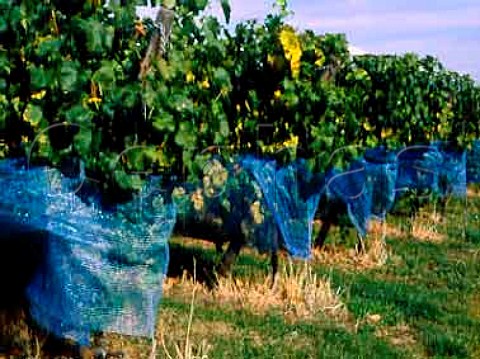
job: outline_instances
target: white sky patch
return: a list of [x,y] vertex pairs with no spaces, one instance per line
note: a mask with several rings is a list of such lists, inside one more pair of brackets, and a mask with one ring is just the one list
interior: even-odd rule
[[436,12],[395,12],[379,14],[363,13],[334,17],[328,16],[328,9],[323,10],[311,15],[302,14],[305,21],[306,26],[312,28],[319,28],[334,31],[346,29],[364,31],[367,29],[391,29],[398,32],[403,32],[412,30],[419,31],[432,29],[459,28],[463,28],[480,27],[480,7],[473,7],[466,9],[445,10]]
[[355,56],[356,55],[361,55],[368,54],[369,52],[361,48],[351,45],[348,46],[348,47],[350,54]]

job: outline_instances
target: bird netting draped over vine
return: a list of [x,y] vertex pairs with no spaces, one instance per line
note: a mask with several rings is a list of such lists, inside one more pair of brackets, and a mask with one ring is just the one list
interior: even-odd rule
[[[257,249],[261,252],[270,252],[278,247],[276,239],[276,226],[271,211],[267,210],[265,198],[255,178],[247,171],[240,167],[236,160],[227,165],[216,159],[211,159],[202,182],[198,183],[186,183],[179,187],[173,194],[178,214],[177,229],[181,234],[218,241],[245,240],[248,245]],[[211,169],[214,172],[208,173]]]
[[[344,172],[334,168],[328,172],[323,183],[317,184],[318,188],[324,186],[326,200],[321,202],[321,206],[328,207],[340,202],[346,207],[349,219],[361,236],[367,235],[368,222],[373,216],[383,219],[402,195],[408,191],[426,191],[431,194],[442,197],[449,195],[460,196],[466,196],[467,170],[467,156],[465,151],[457,151],[450,149],[441,143],[436,143],[430,146],[413,146],[394,151],[388,151],[381,147],[367,150],[364,156],[355,160]],[[327,208],[320,208],[321,213],[328,213]]]
[[393,207],[395,199],[395,192],[396,180],[398,172],[398,164],[393,152],[380,147],[380,148],[367,150],[364,157],[366,180],[367,178],[367,192],[369,192],[371,197],[371,213],[381,219],[385,219],[387,212]]
[[[232,164],[224,167],[219,192],[212,189],[212,178],[197,187],[192,184],[185,185],[186,191],[177,202],[179,213],[179,221],[186,229],[199,228],[200,236],[207,232],[213,236],[223,235],[230,238],[246,238],[248,243],[263,252],[275,250],[280,243],[293,257],[309,258],[312,235],[312,224],[315,213],[319,212],[321,218],[326,218],[333,208],[345,208],[351,222],[362,237],[367,234],[369,220],[373,217],[384,219],[399,198],[408,191],[422,191],[442,197],[447,195],[464,196],[466,192],[466,152],[456,152],[439,143],[428,146],[417,146],[390,152],[382,147],[367,150],[364,155],[351,163],[346,170],[331,169],[324,173],[311,173],[302,159],[283,166],[274,160],[248,156],[232,159]],[[218,232],[204,228],[205,223],[217,228]]]
[[435,147],[429,146],[415,146],[398,151],[397,158],[399,164],[398,177],[396,183],[396,188],[399,193],[410,190],[430,190],[438,193],[439,177],[438,165],[442,162],[442,155]]
[[467,187],[467,152],[457,150],[441,149],[441,145],[439,145],[442,156],[442,162],[438,165],[439,177],[439,188],[440,196],[454,195],[455,196],[462,197],[466,195]]
[[43,328],[60,337],[71,338],[82,344],[87,344],[92,333],[98,331],[115,332],[128,335],[151,336],[155,328],[157,308],[162,292],[162,283],[167,271],[168,259],[168,243],[176,218],[175,208],[167,196],[153,180],[148,181],[142,196],[137,197],[134,201],[103,210],[98,201],[88,204],[81,201],[75,192],[82,191],[83,181],[82,177],[68,178],[56,170],[45,167],[26,167],[24,162],[5,160],[0,163],[0,212],[20,226],[27,226],[47,233],[43,262],[28,287],[27,292],[32,316]]
[[342,171],[333,169],[327,173],[326,180],[326,194],[327,200],[324,206],[328,206],[336,201],[339,201],[345,204],[350,220],[358,232],[362,235],[366,235],[371,207],[371,197],[366,184],[366,175],[363,161],[354,161],[350,166],[347,171]]
[[[102,331],[144,336],[152,335],[168,261],[168,241],[177,219],[191,227],[206,221],[216,226],[232,241],[239,235],[261,251],[275,251],[280,244],[294,257],[306,258],[310,256],[313,219],[321,197],[328,199],[319,205],[326,208],[336,202],[344,203],[351,222],[361,235],[366,235],[369,221],[374,215],[383,219],[404,190],[428,190],[443,196],[447,195],[464,196],[466,191],[467,157],[466,152],[456,152],[437,145],[409,148],[389,152],[381,148],[366,151],[365,155],[352,162],[345,172],[335,169],[319,174],[311,173],[302,159],[283,166],[276,161],[248,156],[231,159],[229,164],[216,166],[221,170],[204,177],[202,185],[192,184],[185,185],[182,193],[174,193],[172,202],[168,191],[162,190],[159,178],[150,177],[141,193],[128,203],[106,207],[83,176],[68,176],[55,169],[38,166],[27,168],[24,160],[4,160],[0,162],[0,216],[10,218],[13,223],[47,233],[43,262],[28,287],[27,293],[33,318],[43,327],[61,337],[70,337],[81,343],[87,343],[92,332]],[[469,166],[477,165],[472,159],[475,150],[468,153]],[[472,168],[468,168],[469,180],[472,181]]]
[[480,183],[480,140],[478,140],[473,143],[472,149],[467,153],[467,179],[468,183]]
[[[309,257],[313,227],[313,219],[318,203],[321,189],[316,189],[306,197],[302,196],[302,188],[307,185],[306,177],[311,176],[302,160],[286,166],[279,166],[276,161],[247,156],[234,158],[232,164],[222,167],[226,171],[218,192],[212,191],[210,179],[196,186],[192,184],[183,186],[190,189],[191,194],[186,191],[175,196],[179,214],[178,226],[182,226],[181,232],[189,234],[197,224],[200,230],[199,236],[212,235],[225,235],[230,240],[246,240],[246,243],[263,252],[276,251],[280,245],[292,256],[305,259]],[[209,229],[205,229],[205,223]]]
[[242,167],[249,171],[254,176],[261,188],[268,208],[272,213],[281,234],[281,243],[291,256],[302,258],[309,258],[310,254],[311,240],[313,228],[313,220],[319,201],[322,188],[320,188],[305,199],[302,197],[300,188],[306,185],[305,177],[301,175],[306,173],[305,164],[301,161],[296,162],[284,167],[279,166],[275,161],[264,160],[252,157],[244,157],[240,162]]
[[448,195],[465,196],[466,192],[467,178],[467,155],[465,151],[460,151],[447,148],[443,143],[435,143],[430,146],[416,146],[400,150],[397,155],[399,167],[399,172],[397,180],[397,191],[412,190],[428,190],[433,194],[438,195],[442,197]]

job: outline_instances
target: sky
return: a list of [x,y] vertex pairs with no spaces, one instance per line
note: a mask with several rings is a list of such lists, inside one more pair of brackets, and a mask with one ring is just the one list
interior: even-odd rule
[[[320,0],[289,0],[289,7],[294,13],[288,21],[300,29],[311,29],[318,33],[345,33],[353,53],[361,52],[377,54],[414,52],[423,55],[431,55],[437,57],[447,68],[465,74],[469,74],[480,84],[480,0]],[[232,8],[232,22],[254,18],[261,20],[271,11],[274,0],[230,0]],[[218,7],[213,5],[214,12],[218,11]]]

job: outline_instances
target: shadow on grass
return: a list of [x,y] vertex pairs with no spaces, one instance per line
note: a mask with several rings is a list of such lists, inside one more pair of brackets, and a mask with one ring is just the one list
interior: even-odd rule
[[186,272],[187,277],[194,278],[200,283],[205,284],[209,289],[213,289],[217,283],[215,271],[219,256],[212,251],[207,249],[183,245],[179,243],[174,243],[170,242],[170,256],[168,273],[168,277],[175,278],[182,278]]

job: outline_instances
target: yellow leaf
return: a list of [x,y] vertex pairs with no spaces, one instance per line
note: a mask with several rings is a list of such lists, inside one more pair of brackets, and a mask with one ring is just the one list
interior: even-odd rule
[[210,87],[210,85],[208,79],[206,79],[201,83],[201,87],[205,89],[211,88]]
[[294,147],[298,145],[298,136],[291,135],[290,139],[283,142],[283,146],[288,147]]
[[251,109],[249,105],[247,100],[245,100],[245,105],[249,113],[250,111],[251,113]]
[[41,90],[41,91],[33,93],[31,96],[32,99],[43,99],[44,95],[45,97],[46,91],[47,90]]
[[88,100],[88,103],[92,103],[97,104],[102,102],[102,99],[96,96],[92,97],[91,96]]
[[271,65],[273,65],[275,60],[274,56],[269,54],[268,54],[267,58],[267,62]]
[[38,136],[37,140],[39,144],[43,145],[47,144],[48,140],[48,139],[45,133],[43,133]]
[[299,39],[292,28],[286,27],[281,31],[279,36],[281,44],[283,48],[286,59],[290,61],[291,72],[293,77],[296,78],[300,75],[300,68],[301,64],[300,61],[302,54],[301,44]]
[[390,128],[386,128],[388,129],[382,129],[381,134],[381,138],[387,138],[391,136],[393,132],[394,131]]
[[274,97],[277,99],[278,99],[280,98],[282,94],[280,90],[276,90],[274,93]]
[[376,127],[374,126],[370,126],[372,125],[368,122],[364,122],[363,125],[364,129],[367,131],[374,131]]
[[186,81],[187,83],[191,83],[195,81],[195,75],[190,71],[188,71],[186,75]]
[[317,67],[321,67],[324,65],[325,61],[325,56],[322,50],[317,48],[315,50],[315,54],[317,58],[316,62],[315,60],[315,64]]

